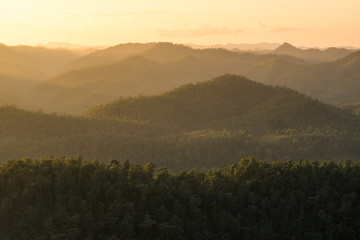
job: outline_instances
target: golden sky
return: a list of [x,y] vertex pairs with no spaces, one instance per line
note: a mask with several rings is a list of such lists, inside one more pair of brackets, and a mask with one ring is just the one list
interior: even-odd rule
[[111,45],[127,42],[169,41],[179,43],[211,44],[273,42],[289,42],[298,46],[317,46],[321,47],[338,46],[355,46],[360,47],[360,0],[215,0],[87,0],[0,0],[0,42],[10,45],[21,44],[28,44],[32,45],[54,41],[61,42],[68,42],[87,45]]

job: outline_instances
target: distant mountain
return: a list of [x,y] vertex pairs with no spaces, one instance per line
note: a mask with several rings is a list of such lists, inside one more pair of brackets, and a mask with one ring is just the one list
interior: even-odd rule
[[66,63],[79,57],[79,55],[73,52],[63,49],[48,49],[40,47],[24,46],[26,45],[12,46],[0,45],[0,61],[3,66],[0,70],[2,73],[13,76],[31,78],[42,80],[50,76],[55,73],[58,68]]
[[124,59],[125,58],[134,56],[139,55],[145,51],[157,44],[155,43],[148,43],[144,44],[138,43],[130,43],[126,44],[121,44],[106,48],[95,51],[71,62],[62,68],[65,71],[71,69],[76,69],[99,65],[103,65],[115,63]]
[[105,46],[89,46],[77,44],[70,43],[64,42],[47,42],[49,43],[35,45],[37,46],[35,47],[41,47],[51,49],[64,49],[69,50],[76,53],[81,55],[82,56],[89,54],[97,50],[104,49],[110,46],[103,45]]
[[38,59],[16,51],[9,47],[4,45],[0,45],[0,62],[3,66],[0,69],[1,73],[4,74],[16,77],[24,77],[29,76],[26,78],[37,78],[41,79],[45,78],[45,74],[39,70],[39,66],[45,64],[44,62]]
[[288,43],[285,43],[280,46],[270,53],[282,55],[287,55],[306,60],[306,61],[315,63],[318,62],[332,61],[337,60],[346,56],[352,52],[354,51],[348,49],[342,48],[330,48],[323,50],[313,48],[307,49],[303,49],[297,48],[292,45]]
[[183,46],[179,46],[168,44],[160,44],[144,53],[144,56],[131,57],[113,64],[91,67],[77,70],[73,70],[57,76],[39,85],[29,92],[25,96],[33,105],[35,109],[41,108],[45,111],[50,111],[73,113],[79,113],[95,105],[112,101],[116,99],[120,96],[131,96],[159,94],[181,85],[205,80],[215,76],[230,73],[237,74],[241,73],[251,66],[277,58],[290,59],[294,61],[299,61],[290,57],[280,57],[273,55],[239,54],[220,49],[196,50]]
[[[49,71],[64,62],[63,69],[80,67],[81,68],[64,72],[54,77],[49,77],[46,81],[20,95],[31,109],[42,109],[48,112],[79,113],[95,105],[110,102],[120,97],[159,94],[181,85],[205,80],[223,74],[240,74],[263,83],[286,86],[328,103],[343,103],[360,101],[359,78],[360,71],[358,53],[354,52],[339,60],[321,63],[311,63],[289,55],[275,54],[257,54],[249,52],[236,52],[223,49],[193,49],[184,45],[168,43],[152,43],[144,44],[136,43],[134,44],[123,44],[95,52],[86,56],[70,61],[73,55],[65,51],[52,52],[42,49],[24,47],[18,48],[21,53],[2,46],[17,56],[12,58],[19,61],[24,57],[27,61],[21,63],[8,61],[3,63],[0,67],[0,74],[3,68],[3,75],[19,78],[43,80],[47,74],[41,72],[44,67]],[[285,44],[277,50],[283,52],[287,51],[293,53],[307,51],[295,48],[289,44]],[[48,58],[49,62],[44,61]]]
[[0,45],[0,88],[1,90],[0,105],[5,104],[15,104],[22,107],[30,107],[27,100],[23,98],[23,94],[29,91],[35,85],[48,78],[56,68],[64,64],[69,61],[78,57],[78,55],[63,49],[56,49],[52,50],[38,47],[24,46],[12,46]]
[[[240,53],[233,52],[223,48],[203,49],[196,49],[180,44],[175,44],[167,42],[160,43],[133,43],[121,44],[94,52],[69,63],[62,68],[63,71],[101,65],[113,64],[126,58],[140,55],[154,61],[163,63],[175,61],[179,60],[185,57],[192,56],[202,60],[222,61],[226,61],[228,62],[238,58],[241,58],[243,62],[247,62],[245,58],[258,58],[258,54]],[[288,56],[287,58],[291,61],[301,62],[302,61]]]
[[164,43],[156,45],[143,53],[142,57],[129,58],[114,64],[86,68],[68,72],[51,79],[35,88],[26,95],[29,101],[33,103],[35,109],[41,108],[47,111],[56,111],[72,113],[78,113],[94,105],[111,101],[121,96],[158,94],[184,84],[205,80],[215,76],[228,73],[235,74],[240,74],[263,83],[286,86],[328,103],[343,103],[360,101],[359,68],[360,61],[359,52],[355,52],[342,59],[336,61],[314,64],[307,64],[296,58],[285,55],[266,54],[262,55],[250,53],[237,53],[222,49],[212,49],[196,50],[183,46]]
[[15,51],[47,63],[48,65],[45,69],[45,67],[39,70],[49,75],[51,75],[56,69],[70,61],[77,59],[80,56],[74,52],[61,48],[51,49],[40,47],[35,47],[23,45],[20,45],[16,46],[11,46],[10,48]]
[[247,69],[244,74],[252,79],[268,84],[283,85],[299,91],[325,102],[334,104],[337,103],[349,103],[359,101],[360,85],[360,51],[352,53],[345,57],[336,61],[313,64],[297,64],[277,59],[266,64],[257,69]]
[[195,49],[199,49],[216,48],[221,48],[229,50],[251,51],[272,50],[273,50],[277,48],[282,44],[278,43],[271,43],[264,42],[260,43],[256,43],[252,44],[243,43],[237,44],[233,43],[223,44],[209,45],[189,44],[184,44],[191,47]]
[[31,86],[32,87],[47,77],[45,74],[38,69],[38,66],[42,64],[41,60],[26,55],[13,50],[9,47],[4,45],[0,45],[0,105],[5,104],[16,104],[20,106],[24,107],[21,100],[23,93],[30,90]]
[[[312,49],[303,50],[294,47],[287,43],[280,46],[280,44],[261,43],[252,45],[240,44],[214,45],[207,48],[189,44],[189,46],[193,46],[193,48],[181,44],[177,44],[162,42],[164,43],[133,43],[121,44],[104,49],[101,49],[74,61],[68,64],[62,68],[63,71],[99,65],[110,64],[115,63],[125,58],[137,55],[141,55],[151,60],[162,62],[167,62],[174,61],[187,56],[190,55],[200,59],[206,58],[207,61],[211,57],[216,58],[218,55],[211,56],[215,53],[222,53],[222,59],[225,55],[234,56],[229,50],[237,51],[254,47],[253,51],[257,54],[257,50],[260,54],[269,53],[292,56],[298,58],[311,62],[315,62],[335,60],[343,57],[352,52],[346,49],[342,49],[330,48],[326,50]],[[268,52],[269,47],[272,51]],[[263,47],[267,47],[267,49],[262,49]]]

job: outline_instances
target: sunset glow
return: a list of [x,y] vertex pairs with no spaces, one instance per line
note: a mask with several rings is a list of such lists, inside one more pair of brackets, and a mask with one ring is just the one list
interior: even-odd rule
[[260,0],[244,0],[240,1],[230,0],[219,1],[209,0],[195,0],[173,1],[157,0],[153,1],[137,0],[132,1],[116,0],[74,0],[17,0],[13,1],[1,0],[0,17],[0,30],[1,42],[12,45],[17,44],[28,44],[32,45],[54,41],[75,43],[87,45],[111,45],[123,42],[135,42],[168,41],[182,43],[212,44],[221,43],[290,42],[296,45],[327,47],[332,46],[353,46],[360,47],[360,0],[324,0],[312,1],[308,0],[296,1],[276,0],[272,1]]

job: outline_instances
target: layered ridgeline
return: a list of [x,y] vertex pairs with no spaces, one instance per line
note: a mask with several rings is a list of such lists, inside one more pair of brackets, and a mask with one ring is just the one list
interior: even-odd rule
[[68,62],[79,57],[79,55],[70,51],[63,49],[48,49],[40,47],[22,46],[8,46],[0,44],[0,105],[7,104],[15,104],[24,107],[34,107],[25,96],[24,93],[31,91],[33,87],[51,77],[56,71],[56,69]]
[[[228,73],[235,74],[241,74],[262,83],[286,86],[328,103],[346,103],[359,101],[360,53],[356,52],[340,59],[339,58],[345,54],[345,50],[338,56],[329,59],[339,59],[335,61],[320,63],[310,63],[305,60],[291,56],[285,51],[279,51],[287,46],[281,46],[278,51],[270,54],[257,54],[246,52],[234,52],[223,49],[193,49],[189,47],[167,43],[151,43],[147,44],[124,44],[97,51],[64,65],[64,70],[68,71],[51,78],[29,91],[24,97],[33,108],[51,112],[79,113],[95,105],[115,100],[120,96],[126,97],[131,96],[159,94],[185,84],[206,80],[212,77]],[[313,50],[311,56],[320,56],[326,55],[322,50]],[[308,51],[299,49],[299,51]]]
[[266,63],[275,59],[292,62],[303,62],[300,60],[289,56],[261,55],[249,53],[237,53],[222,49],[209,49],[197,50],[181,45],[176,45],[169,43],[153,43],[151,44],[124,44],[97,51],[74,61],[70,62],[66,67],[71,70],[49,79],[28,92],[25,96],[36,109],[40,108],[48,112],[80,113],[95,105],[106,103],[114,100],[121,96],[126,97],[131,96],[160,94],[182,85],[206,80],[227,73],[239,74],[250,68]]
[[287,88],[266,86],[238,76],[226,75],[209,81],[187,85],[161,95],[126,98],[121,99],[113,103],[93,108],[80,117],[49,115],[42,113],[28,112],[11,107],[2,108],[0,117],[2,132],[0,157],[3,159],[27,157],[40,157],[46,155],[79,155],[89,158],[98,157],[105,160],[129,158],[133,161],[142,163],[151,161],[160,166],[166,166],[174,170],[198,167],[202,168],[223,167],[245,156],[253,156],[265,160],[293,159],[342,160],[348,158],[355,160],[359,158],[359,119],[347,112],[319,102]]
[[154,172],[154,166],[150,163],[144,166],[111,160],[110,164],[103,164],[98,161],[85,161],[73,158],[45,158],[40,160],[26,160],[10,161],[0,166],[0,238],[24,240],[33,239],[96,239],[100,240],[137,239],[172,239],[176,240],[199,239],[215,240],[222,239],[243,239],[247,240],[260,239],[306,239],[310,240],[325,239],[359,239],[360,213],[359,199],[360,173],[360,165],[347,160],[340,164],[329,162],[320,163],[305,161],[280,161],[269,163],[248,158],[228,166],[223,170],[215,169],[208,171],[183,171],[175,175],[162,168]]

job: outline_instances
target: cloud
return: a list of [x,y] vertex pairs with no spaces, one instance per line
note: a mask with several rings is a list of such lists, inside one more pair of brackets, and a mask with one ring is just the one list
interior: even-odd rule
[[156,32],[160,35],[166,37],[203,37],[207,36],[224,35],[237,35],[243,32],[243,29],[239,29],[221,28],[213,26],[205,25],[204,25],[197,28],[179,29],[175,30],[163,29],[157,29]]
[[300,28],[288,27],[274,27],[270,29],[270,32],[276,33],[287,32],[299,31],[301,30]]
[[266,29],[268,25],[262,22],[258,21],[257,20],[256,26],[257,24],[257,29],[262,30]]
[[173,13],[172,11],[164,10],[144,11],[129,11],[125,10],[107,9],[108,10],[96,11],[74,11],[70,10],[63,12],[67,15],[73,17],[101,18],[105,19],[110,18],[135,17],[154,16],[164,15],[167,14],[169,15]]

